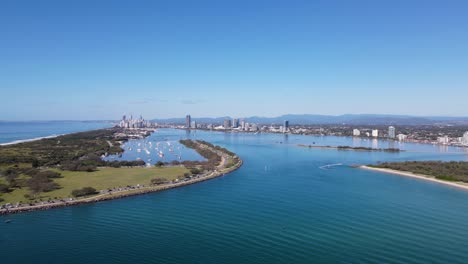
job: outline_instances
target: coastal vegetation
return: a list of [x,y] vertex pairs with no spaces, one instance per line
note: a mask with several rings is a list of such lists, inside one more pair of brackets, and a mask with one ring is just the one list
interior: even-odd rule
[[381,168],[415,173],[434,177],[441,180],[453,181],[457,181],[468,182],[468,162],[462,162],[452,161],[448,162],[438,161],[408,161],[404,162],[386,162],[375,165],[367,165],[370,167],[377,168]]
[[328,146],[330,145],[324,146],[319,146],[309,145],[299,144],[298,146],[302,147],[315,148],[333,149],[340,150],[344,150],[363,151],[368,151],[387,152],[400,152],[403,151],[398,148],[378,148],[362,147],[342,146]]
[[111,128],[109,129],[102,129],[76,133],[34,141],[26,142],[10,145],[0,146],[0,164],[5,165],[9,165],[21,163],[31,164],[32,167],[49,166],[71,166],[70,164],[78,166],[83,166],[82,170],[86,170],[95,164],[88,162],[88,155],[91,160],[95,156],[99,157],[106,154],[118,154],[124,151],[120,146],[122,141],[127,140],[123,138],[118,139],[113,135],[121,130],[117,128]]

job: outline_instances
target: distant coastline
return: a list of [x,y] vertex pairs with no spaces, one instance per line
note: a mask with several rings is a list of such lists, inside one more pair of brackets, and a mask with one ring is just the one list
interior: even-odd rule
[[403,176],[409,177],[422,180],[433,182],[441,184],[459,188],[463,189],[468,191],[468,184],[461,182],[447,181],[438,179],[432,176],[421,174],[416,174],[411,172],[405,171],[401,171],[392,169],[382,168],[378,168],[367,166],[359,166],[358,168],[384,173]]
[[361,147],[341,146],[333,146],[311,145],[299,144],[296,146],[310,148],[330,149],[340,150],[359,151],[368,151],[387,152],[392,152],[397,153],[402,151],[404,151],[397,148],[377,148]]
[[28,139],[17,140],[5,143],[0,143],[0,146],[4,146],[18,144],[28,142],[38,141],[38,140],[54,138],[65,135],[67,134],[53,134],[53,135],[41,137],[34,138]]

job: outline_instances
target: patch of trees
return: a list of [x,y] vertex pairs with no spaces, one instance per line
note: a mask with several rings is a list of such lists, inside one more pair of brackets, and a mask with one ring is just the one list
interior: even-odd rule
[[1,183],[0,184],[0,193],[5,193],[10,192],[10,190],[9,185]]
[[73,190],[71,194],[75,197],[80,197],[90,195],[96,194],[98,193],[96,189],[92,187],[84,187],[80,189],[77,189]]
[[[233,157],[232,164],[228,164],[228,166],[234,166],[239,160],[237,156],[232,152],[226,149],[219,146],[216,146],[208,142],[201,140],[195,141],[187,139],[188,140],[180,140],[180,143],[187,147],[195,150],[203,157],[208,160],[204,161],[183,161],[182,163],[186,168],[190,169],[192,174],[196,174],[200,173],[204,170],[214,170],[220,163],[222,159],[220,155],[216,151],[221,152]],[[196,171],[197,169],[199,173],[192,173]]]
[[156,185],[164,184],[168,182],[168,180],[164,178],[155,178],[151,179],[151,184]]
[[89,172],[96,171],[99,166],[103,167],[105,166],[117,168],[122,167],[130,167],[143,166],[146,164],[143,160],[129,161],[106,161],[101,158],[102,157],[97,155],[93,153],[82,157],[80,159],[66,162],[61,165],[61,170],[78,171],[85,171]]
[[392,152],[398,152],[402,151],[398,148],[379,148],[361,147],[360,147],[342,146],[338,146],[337,149],[340,150],[354,150],[371,151],[375,151]]
[[[31,192],[31,196],[34,196],[39,193],[50,191],[61,188],[58,184],[53,181],[54,178],[60,178],[63,176],[59,173],[54,171],[48,170],[42,170],[35,168],[26,168],[10,167],[1,172],[1,174],[5,179],[8,183],[8,185],[4,184],[0,184],[0,192],[7,192],[14,188],[29,188]],[[26,177],[19,177],[21,175],[30,177]]]
[[372,167],[382,168],[386,168],[396,170],[405,171],[432,176],[443,180],[468,182],[468,162],[461,162],[453,161],[449,162],[437,161],[407,161],[405,162],[387,162],[376,165],[369,165]]
[[38,194],[42,192],[47,192],[55,190],[60,188],[60,186],[52,180],[51,179],[47,177],[47,174],[39,173],[37,174],[36,174],[26,181],[26,185],[31,191],[33,195]]

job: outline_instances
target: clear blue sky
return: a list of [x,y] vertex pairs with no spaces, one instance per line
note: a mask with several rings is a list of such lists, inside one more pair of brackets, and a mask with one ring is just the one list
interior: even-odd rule
[[409,1],[383,0],[265,1],[243,0],[227,1],[179,0],[155,1],[91,1],[5,0],[0,2],[0,87],[1,91],[0,120],[105,119],[117,119],[124,113],[142,114],[149,118],[181,117],[188,113],[194,116],[275,116],[288,113],[330,114],[367,113],[468,116],[468,1]]

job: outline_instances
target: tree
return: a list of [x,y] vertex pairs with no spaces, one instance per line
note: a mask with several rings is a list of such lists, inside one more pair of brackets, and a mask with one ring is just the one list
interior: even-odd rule
[[37,159],[33,159],[32,163],[32,167],[34,168],[38,168],[39,166],[39,161]]
[[160,161],[158,161],[155,165],[156,167],[160,167],[164,166],[164,162]]
[[75,197],[77,197],[89,195],[96,194],[97,192],[95,188],[91,187],[84,187],[80,189],[76,189],[72,191],[72,195]]
[[2,193],[6,193],[10,191],[9,186],[5,184],[1,184],[0,182],[0,192]]
[[158,185],[163,184],[167,182],[166,179],[162,178],[153,178],[152,180],[151,178],[151,183],[155,185]]

